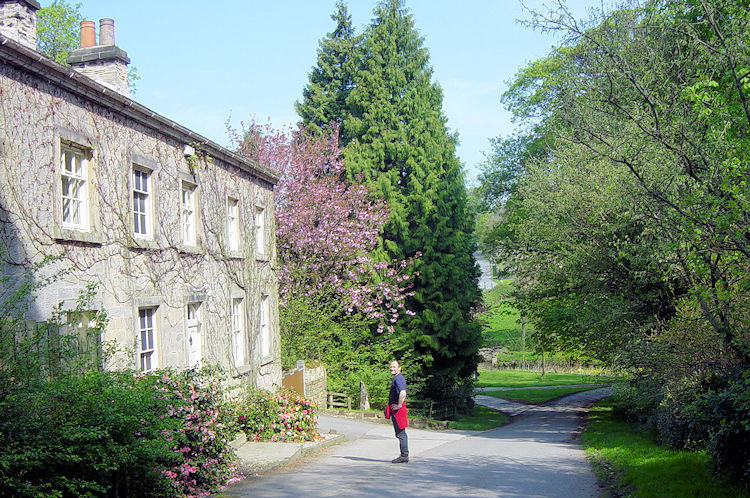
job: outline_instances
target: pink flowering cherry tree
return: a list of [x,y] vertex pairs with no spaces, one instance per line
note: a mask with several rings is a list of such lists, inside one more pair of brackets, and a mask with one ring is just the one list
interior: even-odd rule
[[279,291],[282,308],[292,296],[304,296],[336,302],[343,314],[361,314],[376,326],[377,332],[393,331],[393,326],[402,314],[411,314],[404,304],[409,291],[411,277],[408,271],[411,261],[377,261],[371,256],[377,247],[380,230],[388,218],[388,209],[383,199],[376,199],[366,186],[344,180],[344,167],[339,148],[335,125],[329,134],[318,136],[307,134],[304,129],[281,131],[251,123],[241,136],[234,134],[239,152],[279,172],[280,178],[275,197],[276,230],[279,264]]

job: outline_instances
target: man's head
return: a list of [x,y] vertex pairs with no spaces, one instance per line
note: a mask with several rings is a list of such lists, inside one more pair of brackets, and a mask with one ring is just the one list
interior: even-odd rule
[[398,361],[396,360],[395,360],[390,363],[390,372],[393,377],[401,372],[401,367]]

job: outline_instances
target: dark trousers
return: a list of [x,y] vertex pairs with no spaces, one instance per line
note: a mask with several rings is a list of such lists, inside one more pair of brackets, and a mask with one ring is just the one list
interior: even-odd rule
[[400,455],[404,457],[408,457],[409,453],[408,448],[408,437],[405,429],[399,429],[396,421],[394,416],[391,417],[396,437],[399,441]]

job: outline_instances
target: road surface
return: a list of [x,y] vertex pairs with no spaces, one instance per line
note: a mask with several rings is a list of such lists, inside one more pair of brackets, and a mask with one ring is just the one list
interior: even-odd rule
[[398,445],[391,426],[326,417],[319,418],[322,432],[332,429],[347,435],[349,441],[302,460],[280,470],[235,484],[224,491],[227,496],[337,497],[426,496],[581,497],[598,497],[597,481],[577,440],[586,407],[611,393],[608,389],[597,389],[571,395],[545,406],[532,407],[514,418],[514,422],[499,428],[481,432],[448,430],[436,431],[409,429],[410,462],[406,464],[391,464],[390,460],[398,455]]

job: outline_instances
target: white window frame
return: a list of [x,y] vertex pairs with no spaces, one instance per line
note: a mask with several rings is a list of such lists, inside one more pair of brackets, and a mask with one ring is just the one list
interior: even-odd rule
[[265,208],[262,206],[256,206],[254,220],[255,238],[256,254],[260,256],[264,256],[267,254],[266,247],[267,243],[266,238],[266,217]]
[[261,358],[265,358],[271,355],[271,347],[270,300],[269,295],[265,294],[262,294],[260,299],[259,308],[259,337]]
[[187,246],[195,246],[197,243],[197,221],[196,204],[197,186],[186,182],[181,182],[181,217],[182,239],[183,244]]
[[228,250],[234,252],[239,251],[240,244],[239,203],[238,199],[230,197],[227,197],[227,201],[226,205],[227,209],[227,242]]
[[88,160],[89,152],[85,149],[62,141],[60,149],[61,215],[61,224],[63,228],[81,231],[90,231],[89,205],[89,189]]
[[[132,168],[132,182],[131,197],[133,218],[133,233],[135,237],[149,239],[153,239],[153,207],[154,187],[152,179],[152,170],[146,167],[133,163]],[[140,204],[137,200],[141,200]]]
[[230,307],[230,323],[232,344],[231,342],[233,362],[235,367],[239,367],[246,364],[245,353],[245,339],[244,298],[231,298]]
[[138,362],[138,370],[144,373],[149,373],[158,368],[158,360],[157,325],[156,321],[157,307],[143,307],[138,309],[137,326]]
[[[203,340],[201,314],[201,302],[191,302],[186,304],[185,311],[186,315],[185,316],[186,333],[188,342],[188,368],[200,368],[203,358]],[[198,359],[191,359],[190,354],[190,350],[192,345],[190,342],[190,331],[193,327],[196,329],[196,339],[198,342]]]

